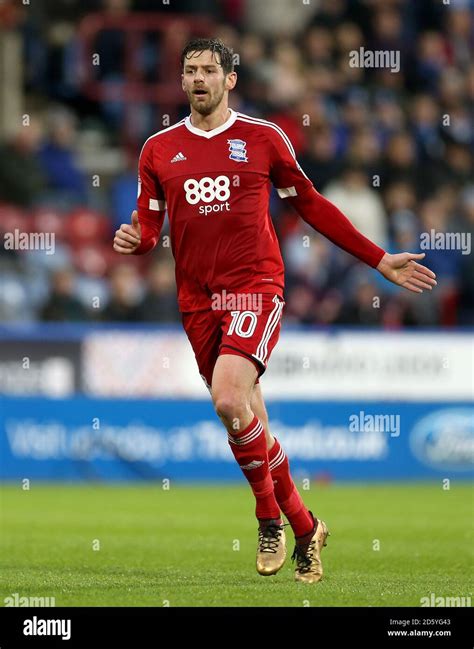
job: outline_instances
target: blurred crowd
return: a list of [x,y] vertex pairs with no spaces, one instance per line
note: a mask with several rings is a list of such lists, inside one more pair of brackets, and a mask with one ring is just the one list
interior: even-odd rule
[[[125,99],[127,82],[127,57],[133,56],[143,85],[179,80],[179,68],[166,70],[167,79],[160,79],[160,57],[165,57],[166,37],[150,31],[131,53],[121,27],[106,28],[94,39],[93,50],[101,57],[92,79],[116,91],[93,97],[84,72],[84,42],[80,29],[85,15],[99,10],[124,25],[128,17],[151,11],[154,17],[178,12],[189,30],[182,38],[193,36],[193,17],[206,15],[216,24],[212,31],[237,52],[238,86],[230,95],[233,109],[279,123],[291,139],[302,167],[319,191],[340,208],[360,231],[390,252],[419,251],[422,233],[463,233],[469,241],[474,228],[473,132],[470,110],[474,97],[473,34],[469,0],[405,0],[313,0],[308,4],[291,0],[171,0],[169,5],[149,0],[52,0],[19,7],[19,3],[0,2],[0,32],[16,34],[21,42],[23,122],[3,139],[0,148],[0,234],[15,230],[56,232],[54,255],[40,250],[8,250],[0,246],[0,320],[178,322],[173,263],[165,224],[163,244],[144,258],[125,259],[112,251],[113,232],[121,222],[128,222],[136,199],[136,166],[141,143],[165,124],[161,102],[137,101],[131,106]],[[285,203],[272,193],[271,210],[286,265],[286,322],[313,324],[343,324],[388,327],[474,324],[474,265],[471,250],[426,249],[425,263],[439,276],[437,290],[417,295],[398,289],[307,226]],[[360,49],[400,51],[400,70],[351,66],[351,53]],[[173,108],[175,120],[189,113],[184,97]]]

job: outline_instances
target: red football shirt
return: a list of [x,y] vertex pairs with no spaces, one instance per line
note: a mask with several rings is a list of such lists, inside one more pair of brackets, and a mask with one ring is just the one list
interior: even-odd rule
[[[155,243],[163,222],[165,210],[168,211],[172,251],[175,259],[179,306],[181,311],[195,311],[209,308],[211,296],[225,290],[229,293],[265,292],[283,295],[284,283],[284,267],[277,238],[269,211],[269,196],[272,183],[282,198],[288,198],[307,221],[332,240],[373,266],[377,264],[384,252],[366,239],[341,215],[335,215],[336,208],[319,195],[296,161],[293,148],[286,134],[275,124],[230,110],[230,116],[222,126],[206,132],[193,126],[190,117],[151,136],[144,144],[139,160],[138,216],[141,224],[155,233]],[[326,217],[323,223],[313,222],[308,217],[310,212],[318,212]],[[331,206],[332,211],[325,213],[317,198]],[[357,246],[353,243],[343,244],[352,239],[357,241]],[[149,247],[136,252],[145,252]]]

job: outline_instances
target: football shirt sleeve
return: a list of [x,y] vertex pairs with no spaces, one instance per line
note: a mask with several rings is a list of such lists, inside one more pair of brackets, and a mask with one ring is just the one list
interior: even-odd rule
[[341,248],[372,267],[376,268],[386,252],[371,241],[355,228],[348,218],[332,203],[322,196],[314,187],[301,168],[296,159],[293,147],[285,133],[276,125],[268,129],[271,144],[270,163],[270,177],[280,197],[287,200],[304,220],[315,229]]
[[140,155],[139,164],[137,205],[138,217],[141,229],[141,242],[139,247],[135,250],[134,254],[144,254],[152,250],[158,242],[165,215],[166,207],[166,202],[163,190],[154,171],[153,158],[153,149],[152,142],[146,142]]

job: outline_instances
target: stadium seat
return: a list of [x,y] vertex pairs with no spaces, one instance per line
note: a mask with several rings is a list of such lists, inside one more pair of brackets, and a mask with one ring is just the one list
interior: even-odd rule
[[113,239],[113,233],[110,221],[101,213],[85,208],[77,208],[67,215],[67,237],[73,247],[82,243],[88,242],[92,243],[107,242],[111,243]]
[[32,215],[32,221],[35,231],[40,232],[53,232],[58,240],[64,240],[67,236],[67,223],[64,215],[53,209],[43,207],[34,211]]
[[32,222],[31,215],[26,211],[18,207],[7,204],[0,204],[0,233],[14,232],[17,229],[22,232],[30,232],[32,229]]
[[80,272],[88,276],[95,277],[104,277],[108,270],[110,262],[114,252],[111,246],[103,243],[91,243],[93,242],[77,246],[72,250],[72,257],[75,268]]

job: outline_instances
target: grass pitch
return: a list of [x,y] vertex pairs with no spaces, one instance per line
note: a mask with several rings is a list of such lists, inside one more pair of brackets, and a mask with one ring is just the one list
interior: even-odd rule
[[[472,488],[452,480],[450,491],[443,490],[441,480],[437,484],[313,486],[302,494],[308,506],[327,522],[331,535],[322,555],[326,578],[318,585],[295,584],[290,557],[276,576],[263,578],[255,572],[256,531],[253,498],[247,485],[186,486],[172,483],[168,491],[160,483],[143,485],[44,485],[33,483],[27,492],[19,485],[3,485],[0,515],[3,530],[0,547],[0,606],[4,605],[4,598],[17,592],[20,597],[55,597],[56,606],[418,606],[422,597],[437,596],[472,597]],[[287,527],[288,555],[293,551],[293,536]]]

